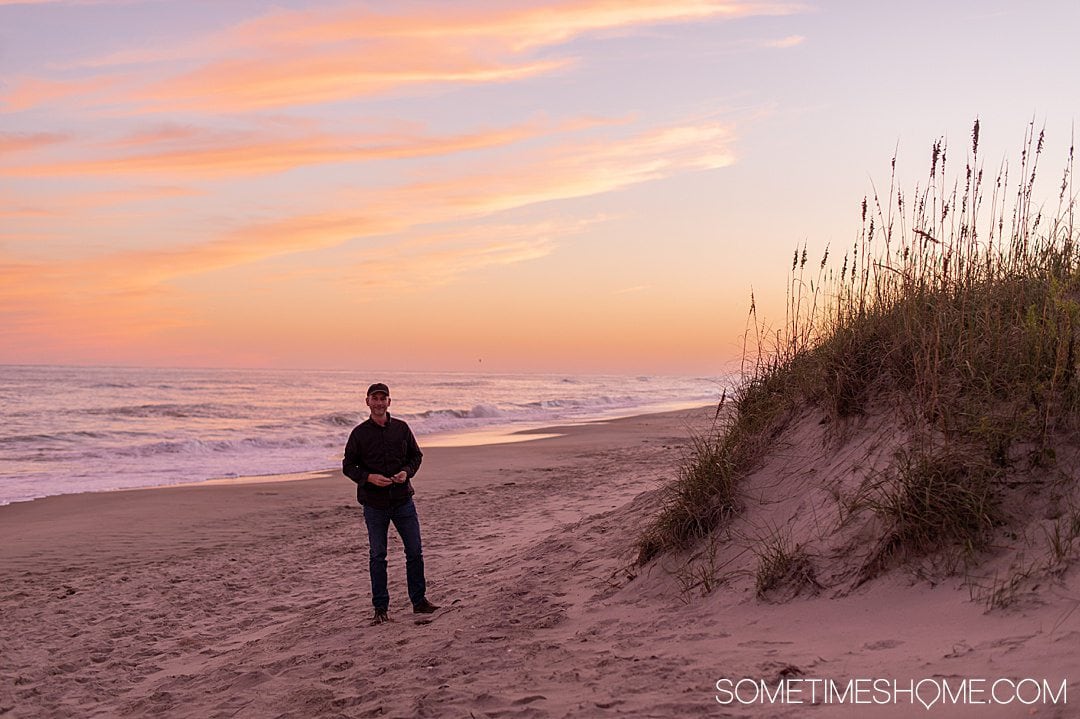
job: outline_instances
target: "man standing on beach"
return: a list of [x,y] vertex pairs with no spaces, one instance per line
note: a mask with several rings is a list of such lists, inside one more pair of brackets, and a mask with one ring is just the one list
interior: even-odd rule
[[388,621],[387,550],[389,525],[393,523],[404,544],[408,593],[415,613],[430,614],[439,608],[427,601],[419,520],[413,500],[414,491],[410,480],[420,468],[422,453],[411,430],[406,422],[390,416],[388,409],[391,402],[388,386],[382,383],[374,383],[367,390],[366,403],[370,411],[370,417],[352,430],[344,452],[343,473],[357,484],[357,500],[363,506],[369,541],[369,569],[374,609],[372,625]]

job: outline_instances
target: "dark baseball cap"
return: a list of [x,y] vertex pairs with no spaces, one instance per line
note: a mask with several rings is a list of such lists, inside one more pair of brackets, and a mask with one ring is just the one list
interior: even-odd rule
[[367,395],[369,396],[376,393],[381,393],[385,394],[389,397],[390,393],[388,388],[386,384],[382,383],[375,383],[370,385],[367,391]]

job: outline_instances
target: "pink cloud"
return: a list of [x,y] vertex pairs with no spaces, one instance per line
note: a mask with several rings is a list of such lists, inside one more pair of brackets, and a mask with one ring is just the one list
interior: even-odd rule
[[795,47],[804,43],[806,38],[800,35],[791,35],[780,39],[769,41],[765,43],[766,47],[781,49]]
[[550,252],[558,238],[577,231],[573,223],[561,222],[516,231],[485,231],[481,224],[455,234],[434,235],[417,229],[437,223],[477,221],[498,212],[541,202],[595,195],[686,172],[722,167],[734,161],[726,148],[731,139],[725,127],[707,123],[646,131],[614,142],[593,142],[552,150],[538,150],[507,165],[383,190],[349,206],[353,209],[316,211],[247,224],[224,232],[210,241],[183,246],[131,250],[77,260],[41,262],[0,261],[0,297],[9,314],[37,318],[50,333],[79,332],[92,309],[95,323],[110,322],[115,314],[123,333],[150,333],[157,322],[183,323],[182,311],[161,312],[161,304],[172,302],[174,280],[293,254],[318,252],[354,241],[413,230],[418,234],[395,248],[357,261],[388,267],[407,255],[408,263],[434,282],[446,282],[475,268],[531,260]]
[[[106,146],[110,152],[103,157],[60,161],[30,158],[19,162],[0,163],[0,176],[23,177],[64,177],[149,175],[155,178],[176,177],[217,178],[278,172],[315,164],[387,160],[436,156],[507,145],[564,131],[618,123],[618,121],[584,118],[560,123],[537,121],[509,127],[445,136],[433,136],[409,129],[366,134],[330,134],[304,127],[303,134],[260,131],[226,133],[187,126],[168,125],[133,134]],[[4,140],[0,135],[0,150]]]
[[214,58],[193,70],[148,80],[129,77],[121,83],[107,76],[78,80],[22,79],[4,99],[9,111],[66,100],[89,104],[126,106],[132,113],[186,110],[219,113],[330,102],[380,95],[423,86],[514,82],[565,70],[574,64],[573,58],[529,58],[529,50],[561,44],[580,36],[598,32],[627,31],[650,25],[799,12],[799,4],[718,0],[641,0],[632,3],[609,0],[579,0],[554,3],[501,4],[480,8],[447,3],[414,10],[375,12],[362,5],[272,12],[229,29],[170,48],[124,52],[86,62],[83,68]]
[[54,133],[8,133],[0,132],[0,156],[10,153],[38,149],[44,147],[61,143],[69,138],[65,135]]

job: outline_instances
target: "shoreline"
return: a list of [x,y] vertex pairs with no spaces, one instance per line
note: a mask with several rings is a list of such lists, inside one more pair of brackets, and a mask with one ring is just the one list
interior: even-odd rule
[[[310,472],[337,467],[350,429],[368,416],[361,391],[370,383],[366,372],[329,373],[316,370],[278,370],[251,373],[239,370],[23,366],[5,373],[2,384],[12,393],[11,420],[0,438],[6,451],[0,462],[0,506],[62,494],[171,485],[200,481]],[[516,429],[648,413],[713,403],[731,378],[726,374],[709,377],[590,375],[415,372],[386,374],[380,378],[404,389],[391,412],[408,421],[424,446],[505,442]],[[60,389],[67,398],[60,412],[51,393]]]
[[645,416],[702,410],[716,406],[716,401],[704,404],[697,400],[652,403],[630,408],[611,409],[580,418],[568,418],[556,422],[540,421],[480,427],[473,430],[448,430],[417,436],[418,440],[428,439],[421,445],[431,447],[453,447],[486,446],[533,440],[538,435],[554,437],[562,434],[556,430]]
[[[701,410],[714,405],[710,404],[703,405],[696,401],[651,404],[632,409],[614,409],[601,414],[558,422],[529,422],[516,424],[492,425],[463,430],[441,431],[416,437],[424,449],[471,447],[484,447],[533,441],[543,438],[555,438],[561,436],[570,428],[638,417]],[[0,502],[0,517],[5,507],[36,502],[55,497],[148,490],[188,486],[270,483],[297,481],[321,477],[339,470],[334,464],[325,467],[259,474],[248,474],[233,476],[219,476],[198,480],[170,483],[79,490]],[[347,432],[341,442],[343,448]]]
[[[587,428],[592,425],[641,417],[660,416],[689,411],[703,411],[713,405],[701,405],[697,403],[671,403],[656,411],[626,413],[622,410],[611,410],[610,416],[594,417],[562,423],[531,422],[524,425],[498,425],[455,432],[440,432],[416,437],[426,455],[429,450],[470,447],[475,448],[534,442],[539,439],[562,437],[574,428]],[[84,490],[60,493],[0,504],[0,520],[5,507],[32,503],[59,497],[78,497],[84,494],[111,493],[187,487],[270,484],[324,478],[341,472],[333,465],[318,469],[227,477],[214,477],[171,484]],[[429,445],[426,436],[434,440]]]
[[[81,506],[87,502],[108,502],[110,498],[136,494],[160,492],[181,492],[191,490],[227,490],[231,488],[253,488],[257,490],[260,485],[285,486],[296,483],[346,483],[348,490],[346,496],[352,496],[353,484],[337,467],[294,472],[215,478],[201,481],[86,491],[53,495],[0,505],[0,545],[8,545],[16,539],[4,532],[23,516],[38,512],[27,508],[48,505],[65,505],[61,511],[67,511],[67,506]],[[606,419],[592,419],[579,422],[518,429],[505,433],[516,438],[510,442],[493,442],[481,444],[457,444],[426,446],[419,437],[424,455],[423,471],[430,470],[433,461],[457,467],[468,463],[474,454],[514,446],[523,446],[547,440],[558,440],[570,437],[586,437],[588,433],[613,424],[641,421],[659,421],[705,413],[712,408],[710,404],[690,408],[632,415]],[[438,489],[445,490],[445,482],[435,479]],[[0,559],[4,553],[0,546]]]

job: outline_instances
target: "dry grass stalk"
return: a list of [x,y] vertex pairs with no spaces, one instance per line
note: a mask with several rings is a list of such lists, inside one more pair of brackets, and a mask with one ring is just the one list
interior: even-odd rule
[[[948,148],[942,140],[933,144],[926,183],[905,196],[895,177],[895,157],[888,195],[863,199],[860,233],[837,272],[830,266],[828,248],[815,269],[804,246],[795,252],[791,268],[785,324],[774,334],[759,325],[753,296],[743,361],[744,378],[731,403],[731,412],[707,435],[695,439],[693,451],[668,491],[660,512],[638,541],[639,562],[689,546],[739,511],[739,484],[794,412],[806,403],[822,407],[835,417],[859,416],[871,402],[887,399],[904,409],[913,437],[934,437],[934,443],[912,445],[894,469],[903,489],[881,496],[877,510],[890,518],[886,547],[923,553],[956,542],[972,551],[996,519],[995,473],[1020,463],[1043,466],[1055,462],[1054,439],[1080,420],[1080,247],[1074,223],[1073,148],[1069,149],[1054,215],[1045,215],[1033,196],[1045,136],[1030,126],[1011,182],[1009,164],[1003,162],[991,186],[984,179],[977,120],[972,130],[970,152],[962,173],[950,181]],[[961,511],[956,520],[942,520],[941,513]]]

